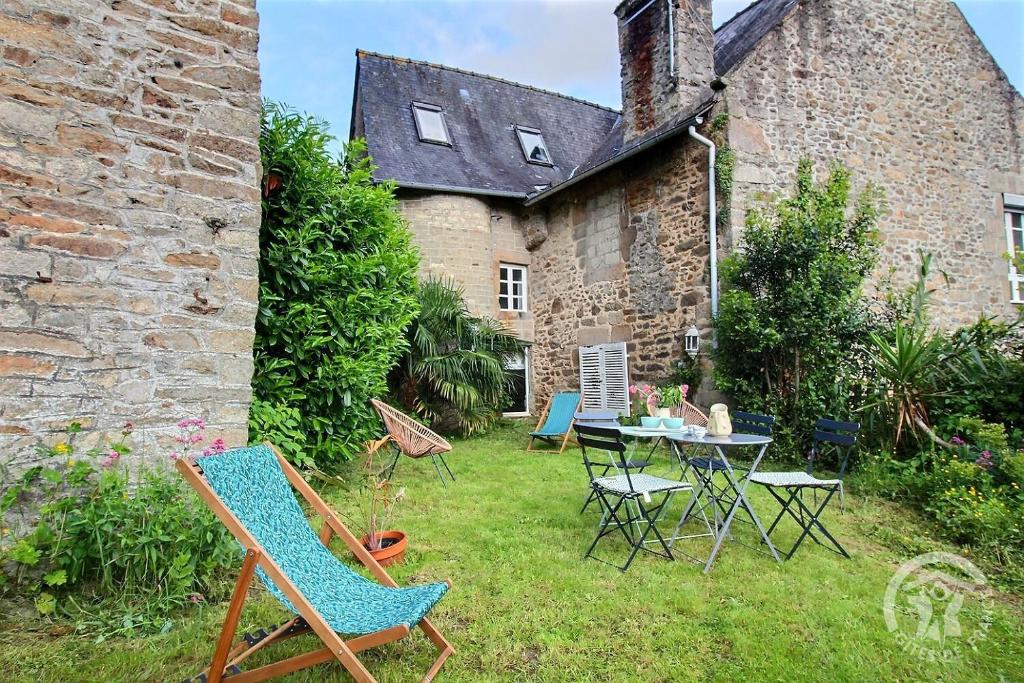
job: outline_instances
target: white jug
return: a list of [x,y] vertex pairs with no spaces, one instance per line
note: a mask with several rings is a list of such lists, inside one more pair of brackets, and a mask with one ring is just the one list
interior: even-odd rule
[[732,432],[732,427],[727,405],[720,403],[711,406],[708,420],[707,433],[712,436],[729,436]]

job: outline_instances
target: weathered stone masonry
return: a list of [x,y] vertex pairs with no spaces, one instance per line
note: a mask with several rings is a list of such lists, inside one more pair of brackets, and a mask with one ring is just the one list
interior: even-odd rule
[[186,416],[202,417],[231,444],[244,443],[252,372],[251,347],[258,286],[259,149],[258,17],[252,0],[4,0],[0,10],[0,459],[30,457],[34,440],[79,419],[86,427],[86,444],[118,431],[126,420],[136,423],[135,446],[148,458],[163,454],[175,421]]

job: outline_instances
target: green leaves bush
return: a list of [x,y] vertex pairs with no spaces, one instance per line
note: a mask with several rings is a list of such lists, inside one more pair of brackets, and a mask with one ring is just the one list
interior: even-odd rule
[[514,336],[498,321],[489,318],[473,316],[468,309],[459,286],[447,279],[430,279],[422,283],[419,292],[420,313],[408,330],[409,351],[391,374],[391,385],[394,393],[406,410],[413,411],[442,431],[456,431],[466,435],[483,429],[496,420],[505,402],[512,378],[505,367],[511,357],[524,351],[527,344]]
[[852,385],[857,379],[858,349],[862,349],[868,320],[861,296],[862,282],[875,265],[878,249],[876,231],[880,193],[871,186],[862,193],[854,208],[850,209],[850,173],[837,164],[823,182],[816,184],[809,160],[799,163],[795,194],[748,213],[742,247],[723,260],[721,269],[724,288],[715,325],[719,345],[713,352],[715,383],[742,409],[776,415],[781,449],[794,455],[803,447],[817,417],[841,417],[847,414]]
[[[264,176],[260,244],[260,293],[256,324],[254,393],[257,400],[250,435],[275,439],[283,436],[298,445],[293,429],[281,415],[285,410],[297,410],[300,429],[308,438],[308,451],[320,468],[351,458],[363,442],[376,435],[376,419],[367,400],[386,393],[386,375],[408,346],[404,331],[417,312],[416,289],[417,256],[396,206],[392,186],[374,184],[362,141],[346,144],[342,158],[334,158],[328,148],[332,141],[324,123],[269,101],[264,105],[260,142]],[[268,405],[279,414],[271,416]]]

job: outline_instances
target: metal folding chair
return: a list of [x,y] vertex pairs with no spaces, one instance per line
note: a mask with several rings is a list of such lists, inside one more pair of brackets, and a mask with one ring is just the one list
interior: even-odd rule
[[[595,426],[615,429],[619,427],[619,412],[610,410],[595,410],[593,411],[582,411],[574,413],[574,424],[580,424],[586,426]],[[627,465],[630,469],[634,469],[638,472],[643,472],[650,464],[649,460],[635,459],[627,459]],[[610,470],[617,469],[614,459],[610,458],[607,463],[593,463],[594,467],[603,468],[600,476],[606,476]],[[580,511],[581,515],[596,499],[596,493],[592,489]]]
[[[763,485],[781,505],[781,510],[767,530],[769,537],[787,514],[798,524],[802,531],[791,549],[784,554],[787,560],[791,557],[807,537],[827,549],[849,558],[849,554],[826,528],[820,518],[827,505],[836,493],[843,494],[843,482],[851,448],[855,445],[860,426],[856,423],[835,421],[830,419],[819,419],[815,425],[814,442],[805,471],[756,473],[750,477],[751,482]],[[839,465],[838,476],[833,479],[819,479],[813,475],[813,468],[823,449],[831,449],[836,452]],[[813,510],[804,499],[804,492],[809,489],[815,493]],[[816,530],[832,544],[831,548],[824,544],[814,532]],[[817,505],[817,491],[825,492],[824,499]]]
[[[656,527],[656,521],[676,491],[692,490],[690,483],[671,480],[631,471],[625,456],[626,448],[617,429],[575,424],[576,435],[591,482],[591,487],[604,512],[597,535],[585,553],[585,558],[593,558],[626,571],[640,550],[673,560],[671,549]],[[616,531],[620,532],[632,549],[624,565],[618,566],[597,557],[592,553],[600,540]],[[594,451],[605,451],[618,461],[618,474],[607,476],[600,475],[595,469],[603,467],[603,462],[592,457]],[[646,547],[647,537],[652,534],[663,553]],[[654,501],[660,497],[660,504]]]

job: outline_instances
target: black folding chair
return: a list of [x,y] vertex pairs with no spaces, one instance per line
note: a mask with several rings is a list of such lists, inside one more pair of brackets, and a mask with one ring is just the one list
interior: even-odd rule
[[[824,526],[820,517],[834,495],[843,493],[843,482],[851,448],[855,445],[860,424],[820,418],[815,425],[814,441],[806,470],[802,472],[757,472],[750,478],[751,482],[763,485],[781,505],[782,509],[767,530],[769,537],[787,514],[799,525],[802,531],[791,549],[785,555],[786,560],[791,557],[807,537],[827,549],[848,558],[849,554]],[[812,474],[815,461],[827,450],[835,451],[839,465],[838,474],[835,479],[819,479]],[[804,492],[809,489],[815,492],[815,509],[810,508],[804,499]],[[835,549],[826,546],[815,533],[816,529]],[[817,491],[825,493],[821,504],[817,505]]]
[[[603,514],[597,535],[585,553],[585,558],[593,558],[626,571],[640,550],[673,560],[672,552],[656,526],[656,521],[676,491],[693,490],[690,483],[661,478],[635,471],[626,459],[626,449],[618,429],[577,424],[574,426],[594,495],[601,505]],[[632,548],[624,565],[618,566],[594,556],[593,552],[600,540],[618,530]],[[604,467],[602,460],[592,457],[594,451],[604,451],[617,461],[616,469],[622,474],[607,476],[596,471]],[[647,542],[660,544],[663,553],[646,547]],[[651,541],[646,540],[652,533],[655,538]],[[660,497],[660,504],[654,501]]]
[[[615,429],[619,426],[618,418],[620,413],[610,410],[596,410],[594,411],[583,411],[574,413],[574,424],[589,426],[603,427]],[[641,472],[651,465],[649,460],[631,459],[626,462],[630,470]],[[593,463],[594,467],[603,469],[599,476],[606,476],[610,470],[616,468],[614,460],[610,458],[606,463]],[[580,515],[587,509],[596,498],[596,493],[591,490],[580,511]]]
[[[726,465],[719,458],[708,455],[688,458],[683,470],[684,477],[691,467],[697,479],[697,486],[708,492],[707,500],[713,501],[721,515],[725,515],[731,502],[730,493],[732,488],[725,484],[715,485],[714,474],[725,471]],[[739,411],[734,411],[731,415],[732,430],[734,434],[751,434],[770,437],[775,420],[774,416],[770,416]],[[746,471],[748,469],[740,465],[733,465],[734,470]],[[740,521],[749,521],[741,517]]]

